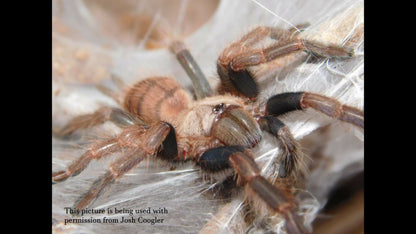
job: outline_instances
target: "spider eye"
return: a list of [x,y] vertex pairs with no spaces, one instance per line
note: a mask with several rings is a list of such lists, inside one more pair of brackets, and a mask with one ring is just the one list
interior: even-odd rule
[[213,112],[216,113],[220,112],[223,108],[224,107],[224,103],[220,103],[222,104],[219,104],[213,107]]

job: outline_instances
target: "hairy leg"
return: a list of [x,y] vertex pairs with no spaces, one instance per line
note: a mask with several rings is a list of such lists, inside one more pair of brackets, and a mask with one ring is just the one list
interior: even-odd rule
[[260,174],[260,170],[254,160],[249,150],[239,146],[224,146],[206,150],[200,158],[198,163],[201,167],[202,170],[213,172],[225,169],[229,167],[233,168],[238,177],[237,182],[238,185],[244,185],[257,196],[261,198],[267,205],[270,209],[281,214],[285,217],[287,230],[291,233],[306,233],[308,232],[302,224],[300,219],[295,212],[295,201],[293,196],[286,191],[280,189],[280,187],[275,187]]
[[323,113],[328,116],[343,121],[350,123],[364,129],[364,112],[357,108],[345,105],[344,105],[337,100],[323,95],[307,92],[289,92],[280,94],[274,96],[269,99],[266,105],[266,114],[276,116],[292,111],[297,110],[301,110],[307,108],[312,108]]
[[282,165],[279,169],[278,176],[282,178],[290,177],[293,175],[305,175],[307,170],[304,160],[305,156],[301,150],[298,142],[294,138],[292,134],[286,125],[277,118],[273,116],[263,116],[258,119],[258,122],[261,128],[276,137],[279,145],[279,149],[281,152],[278,158],[278,162]]
[[171,131],[172,126],[163,122],[159,122],[158,124],[154,125],[146,131],[146,133],[139,136],[128,136],[132,138],[128,139],[133,142],[125,142],[126,153],[112,164],[106,174],[94,182],[92,186],[87,193],[83,195],[81,199],[77,201],[74,207],[79,210],[86,208],[100,195],[103,190],[114,181],[122,176],[127,172],[140,163],[144,159],[147,157],[156,156],[160,147]]
[[76,160],[65,170],[53,173],[52,176],[52,182],[60,182],[72,176],[77,175],[85,169],[91,160],[95,159],[99,159],[107,155],[120,151],[120,147],[116,138],[100,141],[90,146],[89,149]]
[[[353,50],[341,47],[331,45],[327,45],[317,42],[295,38],[299,31],[295,30],[282,30],[266,27],[259,27],[249,33],[240,41],[232,44],[230,47],[226,48],[217,61],[217,70],[222,82],[222,87],[218,88],[230,92],[236,91],[247,97],[254,98],[258,95],[258,89],[255,77],[248,70],[249,67],[267,63],[290,54],[303,51],[313,54],[319,57],[324,57],[341,59],[350,58],[354,55]],[[274,44],[266,48],[257,48],[245,47],[244,41],[248,45],[253,44],[259,40],[263,39],[266,35],[279,40]],[[307,26],[298,26],[302,29]]]
[[60,129],[53,131],[53,135],[61,137],[66,136],[71,134],[78,130],[83,129],[89,128],[97,125],[105,123],[106,121],[110,121],[114,123],[118,126],[122,128],[136,124],[134,123],[145,125],[144,122],[133,115],[119,108],[107,107],[102,107],[98,109],[98,110],[91,114],[87,114],[75,117],[70,122]]

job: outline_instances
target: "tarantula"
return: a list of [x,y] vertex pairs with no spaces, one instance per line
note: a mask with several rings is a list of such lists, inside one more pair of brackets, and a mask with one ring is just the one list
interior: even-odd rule
[[[249,67],[272,61],[290,54],[305,51],[321,57],[350,58],[354,52],[348,49],[300,39],[296,30],[284,30],[271,27],[258,27],[224,49],[217,61],[218,73],[221,79],[221,84],[218,88],[219,95],[215,95],[187,49],[179,42],[172,43],[171,49],[191,78],[195,89],[196,101],[175,79],[164,77],[152,77],[139,82],[126,91],[123,98],[117,101],[123,108],[102,107],[93,113],[76,117],[60,130],[57,134],[64,136],[80,129],[111,121],[123,129],[117,137],[99,141],[89,146],[88,150],[64,170],[52,174],[52,182],[59,182],[78,174],[94,159],[99,159],[116,152],[122,152],[122,156],[112,164],[101,178],[97,179],[89,190],[73,207],[80,210],[90,206],[103,189],[147,158],[156,157],[172,163],[191,160],[207,174],[228,173],[227,176],[235,176],[237,185],[246,187],[251,197],[258,197],[267,205],[271,213],[277,212],[286,218],[286,229],[288,233],[308,233],[296,213],[296,201],[290,189],[290,179],[295,179],[304,174],[303,155],[298,144],[284,123],[276,117],[291,111],[312,108],[334,118],[364,128],[363,111],[343,104],[332,98],[309,92],[295,92],[278,94],[270,98],[264,106],[255,107],[252,102],[258,94],[257,78],[248,71]],[[256,146],[262,139],[263,130],[275,136],[282,150],[276,161],[279,165],[277,172],[278,178],[274,185],[261,175],[259,167],[254,160],[255,156],[250,149]],[[268,36],[277,42],[271,46],[259,49],[251,47]]]

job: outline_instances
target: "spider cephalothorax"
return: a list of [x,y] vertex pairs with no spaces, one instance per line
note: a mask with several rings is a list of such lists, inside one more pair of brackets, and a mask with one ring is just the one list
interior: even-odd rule
[[186,90],[182,88],[175,80],[163,77],[153,77],[138,83],[129,90],[125,97],[123,105],[129,112],[142,117],[145,122],[152,123],[159,121],[165,121],[171,123],[180,137],[191,138],[196,136],[216,139],[227,145],[234,145],[253,146],[260,140],[261,136],[259,127],[257,123],[245,109],[245,105],[242,99],[234,96],[225,95],[205,98],[194,102]]
[[[304,173],[303,155],[298,144],[284,123],[275,117],[288,112],[311,108],[331,117],[363,128],[364,122],[363,111],[343,104],[332,98],[309,92],[294,92],[278,94],[270,98],[264,106],[254,107],[252,101],[258,93],[256,78],[247,70],[249,66],[253,66],[304,50],[320,56],[343,57],[347,58],[353,55],[348,49],[298,39],[294,30],[282,30],[269,27],[258,27],[224,50],[217,62],[218,72],[222,82],[217,94],[212,95],[211,87],[199,84],[206,78],[200,76],[200,72],[194,72],[197,66],[186,48],[176,41],[172,50],[178,58],[182,58],[181,63],[191,74],[195,87],[205,87],[196,90],[198,100],[193,100],[190,94],[173,79],[165,77],[152,77],[141,81],[128,88],[118,102],[122,108],[103,107],[93,113],[77,117],[61,129],[57,134],[66,135],[80,129],[111,121],[122,128],[122,132],[116,137],[99,141],[91,145],[85,153],[65,170],[53,173],[52,178],[54,182],[62,181],[81,172],[92,159],[98,159],[116,152],[122,152],[122,156],[111,165],[105,175],[98,179],[89,190],[75,205],[75,209],[83,209],[90,206],[104,188],[123,175],[143,160],[152,157],[157,157],[172,163],[191,160],[206,173],[227,172],[226,177],[234,176],[237,185],[246,187],[251,197],[258,197],[271,213],[280,213],[286,220],[286,230],[291,233],[303,233],[307,232],[296,212],[296,200],[290,192],[288,181]],[[263,132],[267,132],[275,136],[281,149],[280,155],[275,161],[280,165],[276,173],[279,179],[273,184],[262,176],[260,168],[254,160],[256,156],[251,151],[262,139]],[[281,40],[272,46],[265,49],[249,49],[250,46],[266,36]]]

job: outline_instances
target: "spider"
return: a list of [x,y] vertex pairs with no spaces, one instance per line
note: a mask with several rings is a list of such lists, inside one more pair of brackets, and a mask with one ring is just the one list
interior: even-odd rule
[[[117,137],[97,141],[65,170],[52,173],[52,179],[54,183],[63,181],[82,172],[93,158],[97,160],[113,153],[122,152],[122,156],[110,165],[106,173],[95,181],[88,191],[73,207],[79,210],[89,207],[105,188],[136,166],[142,161],[149,158],[159,158],[173,164],[192,160],[209,177],[214,178],[218,174],[225,174],[225,178],[233,178],[237,186],[245,186],[249,199],[259,198],[266,206],[270,213],[278,213],[286,219],[286,229],[288,233],[308,233],[297,213],[297,203],[291,189],[293,181],[305,175],[304,155],[290,131],[278,116],[289,112],[311,108],[333,118],[364,129],[364,115],[362,110],[341,103],[335,99],[315,93],[305,92],[294,92],[277,94],[271,97],[264,106],[256,107],[254,101],[259,92],[256,76],[249,71],[250,67],[270,62],[282,57],[303,51],[322,57],[349,58],[353,56],[352,50],[297,38],[300,30],[285,30],[271,27],[258,27],[224,49],[217,60],[217,68],[221,83],[214,93],[189,52],[181,42],[172,42],[171,49],[191,78],[195,89],[196,100],[173,78],[156,76],[140,81],[127,90],[122,98],[117,100],[122,108],[102,107],[93,113],[76,117],[60,130],[57,134],[63,136],[71,134],[75,131],[111,121],[123,129]],[[264,132],[274,135],[282,151],[275,161],[278,177],[275,183],[269,182],[261,173],[252,150],[262,139]],[[252,48],[255,43],[262,41],[266,36],[276,41],[274,45],[264,48]],[[307,25],[299,25],[301,29]]]

